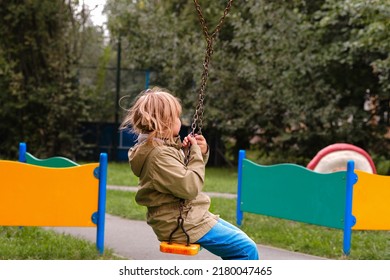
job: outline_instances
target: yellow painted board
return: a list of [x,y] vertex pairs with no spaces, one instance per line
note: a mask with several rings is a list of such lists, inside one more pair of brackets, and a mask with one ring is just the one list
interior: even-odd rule
[[353,204],[352,213],[356,218],[356,223],[352,230],[390,230],[390,176],[385,176],[367,173],[359,170],[354,170],[358,177],[358,180],[353,189]]
[[17,162],[0,160],[0,225],[5,226],[96,226],[91,219],[92,213],[97,212],[98,204],[98,179],[94,178],[93,171],[98,165],[98,163],[89,164],[66,168],[53,168],[43,167]]

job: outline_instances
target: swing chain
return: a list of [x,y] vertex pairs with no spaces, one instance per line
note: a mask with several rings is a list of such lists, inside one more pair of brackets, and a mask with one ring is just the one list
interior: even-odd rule
[[206,51],[204,60],[203,65],[203,70],[201,78],[201,84],[199,89],[198,98],[198,103],[193,117],[193,121],[191,126],[192,132],[191,132],[194,136],[196,128],[198,128],[198,134],[202,134],[203,120],[204,108],[205,90],[207,81],[209,74],[209,67],[210,59],[213,53],[213,45],[214,41],[222,26],[226,17],[229,12],[232,5],[233,0],[229,0],[224,10],[223,15],[220,19],[214,31],[210,35],[207,24],[203,15],[201,7],[197,0],[193,0],[203,32],[206,42]]
[[189,246],[190,244],[190,238],[184,227],[184,220],[182,216],[182,214],[184,206],[184,200],[182,199],[180,200],[179,211],[179,216],[177,220],[177,225],[175,229],[170,234],[168,243],[172,245],[172,241],[173,235],[179,228],[180,227],[186,237],[186,246]]

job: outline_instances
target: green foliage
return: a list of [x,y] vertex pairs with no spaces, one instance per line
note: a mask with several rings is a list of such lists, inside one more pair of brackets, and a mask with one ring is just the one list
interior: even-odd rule
[[[390,5],[388,1],[369,1],[356,0],[347,2],[333,1],[326,1],[322,9],[314,14],[312,18],[313,22],[310,35],[321,48],[317,52],[313,66],[321,75],[321,80],[330,87],[323,92],[324,98],[331,98],[330,106],[322,106],[327,110],[322,112],[320,121],[325,134],[330,138],[324,143],[328,144],[332,141],[340,141],[349,142],[368,149],[372,152],[383,153],[383,147],[388,147],[389,141],[384,138],[387,124],[385,117],[377,103],[372,109],[363,110],[365,101],[370,100],[381,100],[385,102],[389,95],[388,81],[389,77],[386,71],[378,70],[378,65],[385,65],[388,70],[388,64],[390,45],[387,39],[390,34],[390,23],[389,19]],[[310,123],[310,129],[316,129],[317,124]],[[316,98],[320,100],[320,96],[316,94]],[[323,122],[324,116],[328,121]]]
[[[112,120],[114,115],[115,102],[113,93],[115,88],[112,83],[107,82],[108,79],[115,80],[114,75],[108,71],[110,60],[112,57],[112,51],[110,46],[105,46],[103,50],[96,50],[95,54],[100,54],[97,59],[93,54],[84,54],[82,58],[89,58],[89,60],[83,59],[82,65],[80,65],[81,74],[80,75],[83,81],[80,85],[83,92],[88,98],[89,100],[93,100],[89,106],[88,114],[84,119],[88,121],[101,122]],[[94,61],[89,61],[92,57]],[[97,45],[101,47],[103,45]]]
[[[390,3],[385,0],[298,0],[290,1],[246,0],[239,3],[235,1],[215,42],[205,100],[205,130],[221,136],[229,154],[235,158],[239,149],[247,149],[254,144],[267,155],[274,154],[297,159],[312,158],[321,148],[336,142],[348,142],[389,159],[390,140],[384,137],[388,125],[390,82]],[[76,1],[21,1],[12,0],[0,5],[0,102],[7,105],[0,108],[1,155],[6,157],[15,156],[18,141],[27,141],[39,157],[56,153],[71,157],[79,146],[77,131],[79,121],[101,121],[112,120],[115,111],[114,87],[115,75],[106,68],[115,64],[117,38],[122,39],[122,67],[135,70],[148,69],[158,74],[153,78],[153,84],[168,88],[181,98],[184,106],[183,121],[189,125],[196,104],[206,44],[192,1],[172,0],[108,0],[105,9],[108,15],[108,26],[113,39],[109,42],[103,38],[103,32],[88,24],[86,10],[76,11]],[[200,2],[210,32],[214,29],[225,8],[226,0]],[[132,97],[141,89],[132,77],[122,77],[123,94]],[[97,65],[97,71],[87,68]]]
[[15,157],[18,141],[26,141],[37,156],[49,156],[55,154],[60,154],[70,157],[74,155],[79,143],[78,132],[78,121],[85,116],[88,102],[87,98],[78,89],[78,74],[77,67],[80,50],[79,31],[81,23],[76,17],[74,1],[50,0],[43,1],[7,1],[1,4],[0,15],[0,89],[2,93],[0,97],[0,103],[5,105],[0,110],[0,132],[2,136],[0,142],[0,155],[7,157]]
[[385,157],[386,156],[380,155],[382,156],[374,156],[372,157],[374,162],[376,165],[377,174],[384,175],[390,175],[390,160]]
[[[362,147],[371,152],[381,153],[388,157],[389,140],[384,138],[386,123],[384,112],[386,108],[375,105],[373,110],[363,110],[366,99],[373,98],[385,102],[389,94],[389,31],[389,20],[390,6],[388,1],[351,0],[346,2],[333,0],[305,1],[267,1],[247,0],[234,5],[215,43],[206,95],[205,123],[208,129],[222,134],[230,153],[236,156],[239,149],[247,149],[254,136],[258,137],[259,148],[268,154],[273,152],[297,158],[310,158],[327,145],[337,142],[348,142]],[[205,43],[193,3],[178,1],[140,1],[110,0],[108,7],[111,32],[125,36],[132,50],[132,56],[126,58],[125,64],[137,67],[155,69],[159,74],[157,83],[172,90],[182,99],[185,108],[184,117],[190,119],[195,106],[197,85],[201,74]],[[227,1],[212,1],[202,5],[209,30],[213,29],[225,6]],[[125,10],[120,8],[125,5],[129,8]]]
[[369,84],[371,86],[377,84],[381,89],[369,88],[371,91],[375,89],[377,94],[383,97],[388,97],[389,87],[389,56],[390,42],[387,40],[390,34],[390,5],[388,1],[382,0],[367,1],[361,0],[347,1],[344,3],[332,0],[326,3],[321,11],[314,15],[318,21],[317,25],[319,30],[323,30],[322,38],[329,47],[327,51],[327,56],[328,60],[336,60],[343,64],[352,65],[359,65],[364,67],[359,71],[366,71],[365,75],[370,76],[377,80]]

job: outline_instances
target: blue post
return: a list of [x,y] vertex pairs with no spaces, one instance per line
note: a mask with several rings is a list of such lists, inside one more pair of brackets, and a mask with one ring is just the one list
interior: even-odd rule
[[97,248],[102,255],[104,251],[104,241],[105,223],[106,201],[106,194],[107,172],[107,153],[100,153],[99,176],[99,185],[98,206],[97,237],[96,244]]
[[343,247],[343,251],[345,255],[349,255],[351,246],[352,231],[352,227],[355,225],[356,221],[355,217],[352,214],[353,191],[353,186],[357,181],[357,176],[354,172],[354,161],[348,161],[347,165],[346,192],[346,204],[344,222],[344,230]]
[[150,84],[150,71],[148,68],[145,72],[145,89],[148,89]]
[[22,142],[20,143],[19,144],[19,162],[27,163],[26,162],[26,152],[27,150],[26,143]]
[[241,196],[242,180],[242,176],[243,160],[245,159],[246,155],[246,154],[245,150],[241,150],[239,151],[238,166],[238,180],[237,195],[236,214],[236,222],[239,227],[242,223],[243,217],[243,213],[240,209],[241,203]]

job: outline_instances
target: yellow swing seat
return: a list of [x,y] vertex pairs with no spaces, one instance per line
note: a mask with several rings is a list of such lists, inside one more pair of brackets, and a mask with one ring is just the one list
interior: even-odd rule
[[198,254],[200,250],[200,245],[198,244],[184,244],[168,242],[164,241],[160,243],[160,251],[164,253],[180,254],[185,255],[190,255],[190,256]]
[[[190,238],[184,227],[184,220],[182,216],[183,207],[184,203],[184,199],[180,200],[179,212],[179,216],[177,220],[177,224],[176,228],[172,231],[169,237],[169,241],[161,241],[160,246],[160,251],[164,253],[178,254],[185,255],[195,255],[199,252],[200,248],[200,244],[190,243]],[[180,227],[187,239],[185,244],[172,242],[173,236],[173,235]]]

